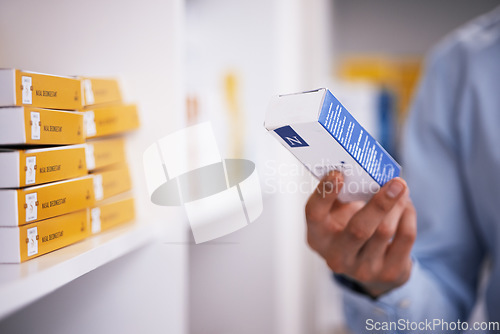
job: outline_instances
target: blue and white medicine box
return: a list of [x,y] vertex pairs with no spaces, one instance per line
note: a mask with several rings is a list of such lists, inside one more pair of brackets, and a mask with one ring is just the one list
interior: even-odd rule
[[266,116],[265,127],[274,136],[315,176],[320,179],[331,170],[341,170],[344,175],[344,185],[338,199],[344,201],[367,200],[389,180],[400,175],[401,167],[384,149],[355,119],[328,89],[322,88],[317,90],[277,96],[272,98]]

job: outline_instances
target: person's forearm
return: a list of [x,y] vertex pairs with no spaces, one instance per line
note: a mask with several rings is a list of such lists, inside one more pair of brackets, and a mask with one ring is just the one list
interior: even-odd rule
[[[347,325],[354,333],[402,333],[413,332],[437,334],[443,332],[451,332],[440,327],[438,323],[463,321],[465,316],[459,306],[460,302],[447,294],[441,287],[439,283],[434,280],[419,263],[415,262],[411,273],[410,280],[403,285],[375,299],[340,284],[343,290],[344,308]],[[415,326],[422,327],[415,330]]]

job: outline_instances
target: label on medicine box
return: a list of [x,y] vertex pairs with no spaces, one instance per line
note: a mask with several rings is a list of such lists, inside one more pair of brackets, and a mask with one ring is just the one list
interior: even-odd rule
[[339,196],[340,200],[344,201],[367,200],[389,180],[400,175],[401,167],[369,133],[365,130],[329,90],[323,88],[317,90],[293,94],[276,96],[271,101],[266,115],[265,128],[285,147],[319,180],[332,170],[341,170],[344,175],[344,185]]
[[75,77],[46,74],[10,68],[0,70],[0,101],[0,107],[26,106],[51,109],[74,110],[78,110],[83,107],[82,100],[82,93],[81,80]]

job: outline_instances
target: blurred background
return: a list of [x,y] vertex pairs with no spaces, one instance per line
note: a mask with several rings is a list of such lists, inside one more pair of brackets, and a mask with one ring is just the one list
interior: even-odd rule
[[[0,0],[0,66],[63,75],[120,76],[125,97],[139,104],[142,129],[131,137],[129,149],[138,209],[138,223],[155,221],[163,227],[161,240],[130,251],[119,259],[98,266],[90,272],[20,309],[14,310],[0,320],[0,333],[23,333],[36,328],[38,333],[134,332],[193,334],[253,334],[346,333],[339,293],[324,262],[307,248],[303,207],[316,182],[263,127],[267,103],[272,95],[328,87],[355,117],[396,157],[406,114],[427,53],[435,43],[458,26],[498,5],[499,0],[423,0],[419,1],[387,0],[156,0],[16,1]],[[248,158],[256,163],[264,197],[264,211],[260,218],[245,228],[225,237],[199,245],[194,244],[183,208],[155,207],[148,199],[142,167],[142,153],[150,144],[173,131],[202,121],[211,121],[223,158]]]

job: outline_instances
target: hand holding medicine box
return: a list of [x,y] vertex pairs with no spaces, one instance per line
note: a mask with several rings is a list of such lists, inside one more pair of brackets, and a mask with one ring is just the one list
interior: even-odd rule
[[274,136],[317,178],[321,179],[329,172],[333,170],[341,170],[344,175],[344,184],[338,198],[344,202],[361,200],[366,201],[384,185],[389,180],[400,175],[401,167],[383,148],[355,119],[333,95],[328,89],[322,88],[317,90],[277,96],[271,100],[266,116],[265,125],[266,129]]

